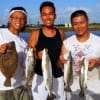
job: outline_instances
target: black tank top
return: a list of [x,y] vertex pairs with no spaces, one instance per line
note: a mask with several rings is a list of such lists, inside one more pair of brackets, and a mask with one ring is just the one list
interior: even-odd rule
[[[58,30],[56,28],[56,35],[53,37],[46,37],[43,33],[41,28],[40,30],[38,39],[37,46],[36,47],[37,51],[44,50],[42,49],[47,48],[48,49],[48,53],[50,57],[52,65],[52,69],[53,75],[55,78],[59,77],[63,75],[62,71],[57,65],[57,61],[60,54],[62,42],[60,34]],[[42,60],[38,59],[36,61],[35,72],[40,75],[42,76],[41,61]]]

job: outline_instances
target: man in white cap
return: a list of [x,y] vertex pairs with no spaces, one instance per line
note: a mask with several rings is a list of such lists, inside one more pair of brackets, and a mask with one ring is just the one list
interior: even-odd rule
[[[4,28],[2,29],[1,27],[0,32],[0,100],[30,100],[30,97],[28,91],[25,91],[23,88],[23,83],[25,78],[24,69],[25,68],[24,65],[25,57],[26,53],[25,51],[27,44],[24,40],[19,37],[20,32],[24,29],[27,22],[27,14],[26,10],[22,7],[15,7],[11,9],[9,13],[8,23],[8,28]],[[9,43],[13,41],[15,44],[16,49],[18,56],[18,61],[17,63],[16,61],[14,65],[14,60],[11,57],[7,56],[6,55],[7,50],[8,46]],[[10,76],[8,75],[12,76],[7,78],[11,81],[6,80],[6,76]],[[4,57],[7,58],[7,57],[11,59],[6,59],[4,62]],[[12,65],[13,66],[8,67],[11,63]],[[9,61],[10,61],[10,63],[6,62]],[[11,61],[9,60],[12,59]],[[14,70],[15,72],[12,71]],[[3,68],[4,67],[6,68]],[[10,78],[12,79],[9,79]]]

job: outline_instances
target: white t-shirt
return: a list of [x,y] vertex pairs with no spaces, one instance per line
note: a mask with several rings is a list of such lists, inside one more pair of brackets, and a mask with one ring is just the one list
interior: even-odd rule
[[19,60],[18,64],[18,68],[16,73],[14,77],[11,78],[11,86],[9,87],[4,86],[5,77],[0,70],[0,90],[9,90],[23,85],[23,82],[25,78],[24,67],[25,69],[24,64],[26,53],[26,48],[27,44],[23,39],[18,36],[13,34],[6,28],[3,29],[0,29],[0,45],[4,43],[7,43],[13,41],[15,42],[16,48],[18,55],[18,62]]
[[[72,89],[72,91],[79,91],[80,89],[79,83],[79,79],[77,75],[78,68],[76,67],[78,66],[77,63],[80,59],[81,61],[83,57],[86,57],[88,59],[92,58],[96,58],[96,59],[100,58],[100,37],[97,36],[91,33],[90,32],[90,36],[88,40],[82,43],[78,41],[75,35],[74,35],[67,39],[63,42],[66,48],[72,52],[73,62],[73,71],[74,81],[71,87]],[[94,70],[88,71],[88,78],[87,89],[88,91],[92,91],[92,93],[100,93],[100,73],[99,69],[100,71],[99,67],[95,67],[97,68],[92,69]]]

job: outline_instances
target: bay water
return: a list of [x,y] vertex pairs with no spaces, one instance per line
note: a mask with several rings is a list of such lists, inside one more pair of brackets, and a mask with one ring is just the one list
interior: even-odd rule
[[[27,42],[28,41],[30,34],[30,32],[23,32],[19,35]],[[74,34],[74,32],[72,31],[67,31],[69,32],[65,32],[65,35],[67,38]],[[98,31],[89,31],[92,33],[98,36],[100,36],[100,30],[96,30]]]

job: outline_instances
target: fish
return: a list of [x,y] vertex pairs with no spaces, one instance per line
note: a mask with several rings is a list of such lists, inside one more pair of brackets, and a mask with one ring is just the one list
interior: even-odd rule
[[67,54],[67,56],[63,58],[67,59],[67,61],[68,62],[64,63],[64,78],[65,86],[64,90],[67,92],[71,92],[72,91],[70,87],[70,86],[72,79],[73,74],[72,63],[72,57],[71,52],[70,50]]
[[79,79],[80,89],[81,89],[79,95],[81,97],[85,96],[84,95],[84,89],[88,88],[87,87],[87,83],[88,71],[88,60],[85,58],[83,58],[80,71],[80,75]]
[[16,48],[15,42],[13,41],[7,43],[7,48],[5,52],[6,53],[1,54],[3,53],[0,53],[0,69],[3,74],[6,78],[5,83],[4,81],[4,86],[8,87],[11,86],[11,78],[16,74],[18,67],[18,54]]
[[52,93],[53,85],[53,79],[52,70],[52,66],[51,61],[46,48],[44,48],[42,52],[42,66],[41,64],[43,75],[43,79],[45,86],[45,87],[48,92],[48,96],[47,100],[54,100],[55,97],[56,99],[56,96]]
[[25,62],[25,85],[26,87],[30,87],[32,84],[32,80],[34,76],[34,69],[36,62],[34,55],[34,49],[30,47],[31,48],[28,48]]

